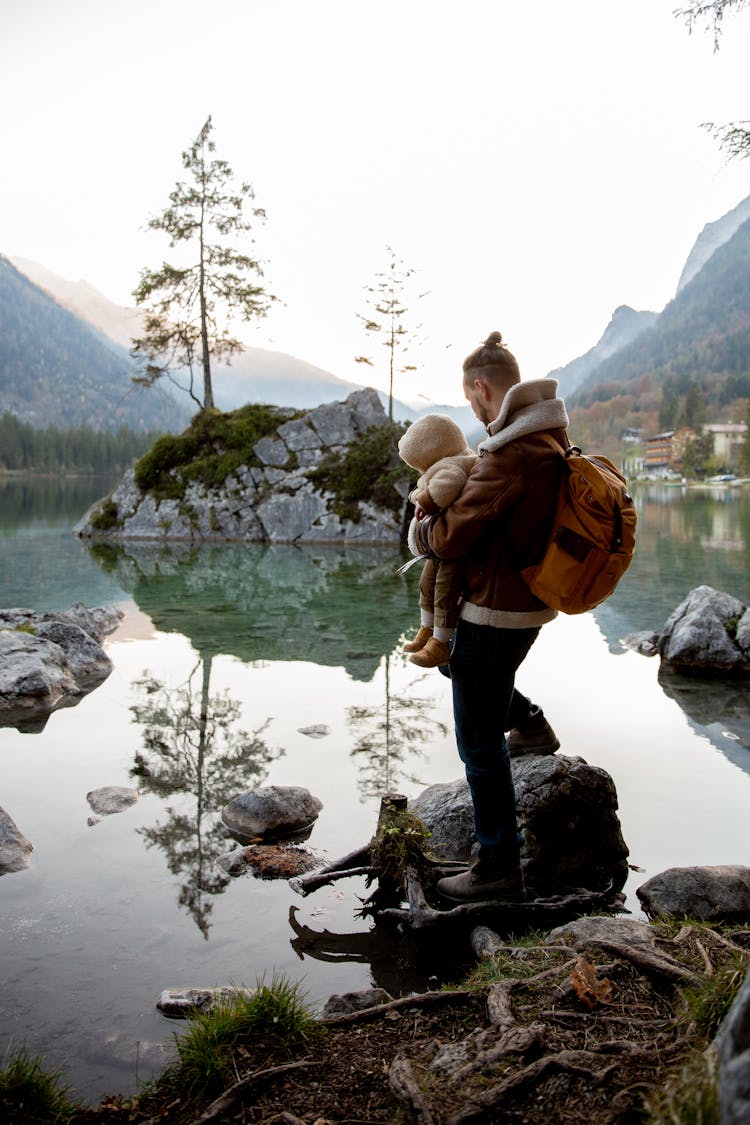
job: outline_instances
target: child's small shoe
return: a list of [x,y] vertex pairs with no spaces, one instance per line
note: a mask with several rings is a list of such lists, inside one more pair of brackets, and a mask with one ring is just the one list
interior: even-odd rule
[[431,637],[424,646],[410,657],[410,661],[423,668],[430,668],[448,664],[450,659],[450,648],[448,643]]
[[413,640],[405,643],[403,647],[403,651],[408,652],[416,652],[424,648],[433,635],[433,631],[431,627],[421,626],[418,631]]

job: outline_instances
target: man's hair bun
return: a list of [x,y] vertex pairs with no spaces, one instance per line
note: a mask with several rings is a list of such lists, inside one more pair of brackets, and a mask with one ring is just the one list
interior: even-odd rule
[[492,331],[484,342],[484,346],[502,346],[502,334],[498,331]]

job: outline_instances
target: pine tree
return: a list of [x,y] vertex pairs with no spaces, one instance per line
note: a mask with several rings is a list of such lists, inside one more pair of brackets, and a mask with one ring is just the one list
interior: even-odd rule
[[[189,176],[188,183],[178,182],[170,195],[170,203],[161,214],[149,220],[146,228],[167,233],[172,249],[179,244],[190,244],[187,265],[174,265],[164,262],[157,270],[144,269],[134,293],[136,303],[145,307],[145,327],[142,336],[134,340],[131,352],[143,368],[133,381],[149,387],[165,374],[174,380],[173,369],[189,373],[188,393],[199,406],[207,410],[214,407],[211,366],[212,359],[229,358],[242,349],[241,342],[229,333],[227,323],[233,314],[246,321],[266,315],[274,298],[259,281],[264,276],[260,261],[248,252],[232,247],[231,238],[248,234],[255,222],[265,222],[265,211],[251,205],[255,193],[249,183],[234,184],[234,173],[225,161],[213,158],[212,120],[210,115],[190,148],[182,154],[182,164]],[[202,368],[203,392],[201,400],[194,391],[194,366]]]
[[[415,343],[418,327],[412,330],[408,327],[407,289],[409,280],[416,272],[399,259],[391,247],[387,245],[386,249],[390,259],[386,269],[376,274],[374,282],[365,288],[368,303],[371,311],[366,314],[357,314],[367,332],[380,334],[383,344],[388,351],[389,371],[389,421],[393,422],[393,394],[394,374],[417,370],[415,365],[402,362],[411,346]],[[355,356],[355,362],[373,365],[374,361],[366,355]]]

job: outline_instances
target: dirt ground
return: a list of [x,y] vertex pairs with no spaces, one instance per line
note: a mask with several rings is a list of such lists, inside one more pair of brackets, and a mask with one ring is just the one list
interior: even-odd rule
[[[673,1076],[682,1087],[681,1067],[710,1043],[721,1006],[711,1002],[713,984],[742,976],[749,957],[750,930],[674,924],[663,929],[655,947],[629,949],[607,942],[583,950],[558,943],[505,947],[482,964],[464,990],[416,995],[334,1020],[297,1057],[272,1057],[250,1042],[235,1053],[236,1085],[224,1092],[223,1101],[195,1105],[173,1089],[168,1098],[157,1090],[136,1100],[113,1099],[72,1119],[70,1125],[136,1125],[179,1125],[212,1121],[258,1125],[364,1125],[386,1122],[452,1125],[479,1122],[621,1125],[651,1120],[644,1107],[653,1090],[663,1090]],[[687,992],[704,998],[690,1007]]]

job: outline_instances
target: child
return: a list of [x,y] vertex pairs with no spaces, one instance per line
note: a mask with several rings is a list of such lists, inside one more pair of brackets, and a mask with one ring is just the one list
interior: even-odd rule
[[[454,502],[461,492],[477,456],[468,446],[461,428],[447,415],[428,413],[409,427],[398,443],[398,451],[403,461],[421,474],[409,497],[415,506],[415,521],[421,519],[425,513],[444,509]],[[404,651],[412,653],[410,660],[421,667],[429,668],[448,663],[450,655],[449,642],[458,618],[458,605],[461,593],[463,570],[460,562],[448,562],[427,558],[420,581],[420,627],[413,641],[404,644]],[[421,554],[414,546],[414,520],[409,532],[409,544],[415,556]]]

